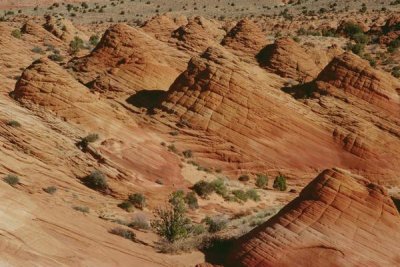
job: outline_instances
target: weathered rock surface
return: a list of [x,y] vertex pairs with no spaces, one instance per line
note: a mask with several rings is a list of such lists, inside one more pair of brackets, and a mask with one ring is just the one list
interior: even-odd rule
[[68,43],[74,39],[76,37],[78,37],[85,41],[89,40],[88,36],[76,28],[71,21],[64,18],[59,17],[55,17],[49,15],[45,17],[46,21],[43,27],[48,31],[58,38]]
[[[319,124],[322,121],[286,94],[277,89],[282,86],[280,79],[272,74],[266,74],[264,70],[257,66],[245,63],[221,47],[212,47],[200,56],[193,58],[190,62],[188,68],[174,83],[168,92],[168,96],[162,105],[165,110],[175,113],[182,121],[186,121],[193,128],[216,134],[233,143],[241,149],[242,162],[254,162],[244,165],[248,168],[254,168],[259,164],[272,168],[277,165],[286,169],[301,168],[308,168],[304,166],[321,166],[343,165],[348,167],[353,166],[354,160],[359,161],[336,145],[335,145],[330,132]],[[229,161],[229,156],[223,156]],[[226,152],[220,151],[221,156]]]
[[313,80],[335,55],[341,53],[340,49],[333,47],[328,48],[323,51],[318,51],[318,49],[309,48],[309,49],[303,47],[292,39],[290,38],[283,38],[278,40],[273,44],[265,47],[257,56],[260,65],[268,70],[281,76],[293,79],[302,82],[307,82]]
[[239,239],[230,258],[229,266],[364,266],[398,266],[400,262],[398,241],[400,237],[400,216],[393,202],[384,188],[370,182],[363,178],[338,169],[330,169],[324,171],[306,187],[302,191],[298,197],[271,219]]
[[196,17],[190,19],[186,25],[180,27],[172,33],[172,37],[169,42],[174,45],[180,50],[182,50],[192,55],[195,55],[202,52],[210,46],[216,45],[221,42],[226,33],[222,28],[222,25],[213,20],[209,20],[202,17]]
[[232,28],[224,38],[221,43],[222,45],[231,49],[235,53],[239,56],[248,56],[254,58],[259,51],[267,44],[266,36],[258,25],[252,21],[248,19],[243,19],[237,23],[235,27]]
[[117,24],[108,29],[99,43],[90,55],[74,60],[70,64],[74,71],[75,76],[86,85],[88,82],[93,89],[103,92],[124,92],[133,93],[137,90],[149,89],[147,90],[159,89],[163,90],[167,89],[177,76],[185,69],[186,63],[189,59],[187,55],[148,35],[139,29],[136,29],[124,24]]
[[[89,89],[85,87],[74,79],[70,74],[57,64],[46,58],[41,59],[36,61],[24,71],[19,79],[13,92],[14,98],[22,102],[27,102],[41,106],[47,107],[56,112],[61,112],[72,109],[78,103],[92,102],[96,99],[89,91]],[[76,110],[72,112],[79,112]]]

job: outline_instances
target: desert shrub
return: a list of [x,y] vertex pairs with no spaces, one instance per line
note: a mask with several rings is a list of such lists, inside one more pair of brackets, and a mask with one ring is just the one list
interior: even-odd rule
[[10,121],[8,121],[7,124],[8,126],[15,127],[21,127],[21,125],[18,121],[12,120]]
[[248,200],[248,196],[245,191],[244,191],[240,189],[235,189],[237,190],[233,190],[232,193],[234,196],[236,200],[246,202]]
[[91,37],[90,35],[89,42],[90,44],[94,46],[96,46],[98,43],[100,39],[98,35],[92,35]]
[[193,236],[196,236],[204,234],[206,231],[206,229],[204,225],[202,224],[194,224],[190,227],[190,231]]
[[47,187],[43,189],[46,193],[50,194],[54,194],[57,190],[58,189],[54,186],[50,186],[48,187]]
[[222,216],[217,216],[212,218],[207,216],[204,220],[204,221],[208,227],[208,231],[211,233],[215,233],[220,231],[226,228],[227,226],[227,219]]
[[146,205],[146,199],[144,195],[140,193],[136,193],[129,195],[128,199],[135,207],[139,209],[143,209]]
[[85,213],[89,213],[90,209],[88,207],[82,206],[74,206],[73,209],[80,212]]
[[188,229],[190,225],[190,220],[186,217],[185,212],[178,207],[170,205],[172,206],[165,208],[160,208],[155,211],[155,220],[151,221],[151,225],[158,235],[159,235],[169,242],[172,243],[185,238],[188,236]]
[[286,177],[284,175],[280,174],[275,178],[273,186],[274,188],[279,190],[281,191],[285,191],[287,190]]
[[128,225],[130,227],[136,229],[141,229],[146,230],[150,229],[150,223],[145,214],[141,213],[137,214],[136,213],[132,220]]
[[12,31],[11,34],[14,38],[20,39],[22,35],[20,30],[18,29],[16,29]]
[[257,174],[256,183],[255,183],[258,188],[265,188],[268,184],[268,177],[266,175],[262,174]]
[[396,67],[393,67],[391,72],[392,76],[397,77],[395,78],[400,78],[400,67],[398,66],[394,66]]
[[218,195],[223,196],[227,195],[228,193],[228,191],[225,180],[222,178],[217,178],[211,182],[211,185],[213,189]]
[[367,44],[369,41],[370,40],[368,35],[367,35],[363,33],[357,33],[351,36],[352,41],[353,39],[356,43],[363,44]]
[[3,181],[12,186],[14,186],[18,184],[19,182],[19,177],[13,174],[11,174],[7,175],[7,176],[3,178]]
[[193,250],[197,250],[202,247],[203,239],[201,238],[192,237],[192,238],[181,239],[176,241],[172,243],[166,240],[163,240],[157,244],[157,249],[158,247],[159,252],[163,253],[174,254],[178,254],[183,252],[187,253],[193,251]]
[[246,191],[247,198],[257,202],[258,201],[260,200],[260,197],[256,190],[252,189],[250,189]]
[[364,44],[358,43],[354,44],[348,43],[346,49],[350,50],[355,54],[361,56],[364,50],[365,46]]
[[119,204],[118,203],[118,207],[120,207],[120,208],[125,210],[129,212],[133,210],[134,205],[129,201],[125,200],[127,201],[124,201]]
[[188,192],[185,197],[185,201],[189,208],[193,210],[199,208],[198,201],[198,200],[195,193],[193,192]]
[[351,38],[353,36],[360,33],[363,33],[362,27],[359,25],[355,23],[351,22],[347,22],[344,26],[344,32],[347,36]]
[[186,158],[190,158],[194,155],[193,154],[191,150],[186,150],[182,152],[183,156]]
[[198,182],[193,186],[193,189],[200,197],[205,198],[214,192],[214,190],[213,186],[209,183],[203,180],[202,180]]
[[64,60],[64,57],[61,55],[57,53],[56,53],[49,55],[48,58],[53,61],[58,62],[60,62]]
[[112,234],[120,236],[126,239],[128,239],[132,241],[135,241],[136,236],[135,233],[130,230],[119,227],[118,227],[111,229],[109,232]]
[[97,190],[103,190],[108,188],[108,185],[106,177],[101,171],[97,170],[96,170],[84,178],[84,184],[90,188]]
[[31,51],[35,53],[42,54],[44,54],[44,52],[42,48],[35,46],[37,47],[34,47]]
[[185,202],[185,194],[183,190],[178,190],[172,193],[171,194],[169,198],[169,203],[174,207],[177,209],[182,210],[180,211],[184,212],[186,211]]
[[95,133],[91,133],[85,137],[81,138],[81,140],[76,144],[83,149],[86,149],[88,147],[89,143],[92,143],[98,140],[99,139],[99,135]]
[[83,47],[84,49],[84,43],[82,39],[76,36],[75,36],[73,40],[71,41],[69,46],[71,55],[72,54],[77,54]]

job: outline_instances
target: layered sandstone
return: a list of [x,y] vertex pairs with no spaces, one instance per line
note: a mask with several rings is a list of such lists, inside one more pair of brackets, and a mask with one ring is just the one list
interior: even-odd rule
[[302,191],[298,197],[290,203],[274,217],[238,240],[231,255],[229,266],[351,266],[396,266],[400,264],[400,248],[397,244],[400,237],[400,219],[399,214],[393,202],[384,188],[370,182],[362,177],[337,169],[330,169],[324,171],[306,187]]
[[262,67],[283,77],[290,78],[302,82],[307,82],[313,80],[335,55],[336,55],[342,52],[335,46],[322,49],[325,51],[317,51],[320,49],[308,48],[302,46],[290,38],[283,38],[275,41],[274,44],[266,46],[257,56],[259,62]]
[[96,98],[88,91],[90,90],[78,82],[67,72],[57,64],[46,58],[42,58],[34,62],[26,69],[25,69],[17,83],[15,89],[12,94],[15,99],[22,102],[46,107],[56,112],[62,112],[70,109],[73,113],[79,110],[72,111],[71,109],[78,103],[86,103],[93,102]]
[[228,33],[224,38],[221,43],[223,46],[228,47],[234,51],[237,51],[238,56],[249,56],[254,58],[259,51],[267,44],[266,36],[258,25],[252,21],[248,19],[243,19],[236,24]]
[[75,37],[79,37],[81,39],[85,41],[89,40],[88,36],[84,33],[77,29],[71,21],[64,18],[59,17],[55,17],[49,15],[45,17],[46,21],[43,27],[48,31],[58,38],[68,43],[74,39]]
[[133,93],[136,91],[146,89],[150,90],[157,89],[166,90],[177,76],[183,71],[188,60],[188,56],[182,53],[162,42],[157,40],[140,30],[124,24],[116,24],[108,29],[95,49],[87,56],[74,60],[70,63],[75,75],[80,81],[96,90],[103,92],[124,92]]

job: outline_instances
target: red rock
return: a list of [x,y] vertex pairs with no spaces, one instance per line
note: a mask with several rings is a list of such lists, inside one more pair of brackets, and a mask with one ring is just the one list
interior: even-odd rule
[[396,266],[400,264],[400,248],[397,244],[400,237],[400,219],[399,214],[393,202],[384,188],[370,182],[363,178],[339,169],[332,169],[324,171],[306,187],[302,191],[298,197],[282,209],[277,215],[239,239],[230,257],[229,266],[383,266]]

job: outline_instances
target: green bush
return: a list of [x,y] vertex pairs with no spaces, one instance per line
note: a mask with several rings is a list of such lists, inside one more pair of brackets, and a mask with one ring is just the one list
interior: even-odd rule
[[61,55],[57,53],[56,53],[49,55],[48,58],[53,61],[58,62],[60,62],[64,60],[64,57]]
[[355,23],[351,22],[347,22],[344,26],[344,32],[347,36],[351,38],[354,35],[361,33],[363,33],[363,30],[361,26]]
[[54,186],[50,186],[43,189],[46,193],[53,195],[51,194],[54,194],[57,190],[58,189]]
[[155,220],[151,221],[151,225],[156,232],[158,234],[162,237],[166,239],[169,243],[173,243],[179,240],[186,238],[189,234],[188,230],[190,225],[190,220],[186,216],[184,211],[177,207],[171,206],[172,207],[161,209],[157,209],[155,212]]
[[351,38],[353,40],[357,43],[362,44],[367,44],[369,41],[370,40],[368,35],[367,35],[363,33],[358,33],[354,34]]
[[135,229],[139,229],[146,230],[150,229],[150,224],[145,214],[136,214],[131,223],[128,224],[128,226]]
[[182,152],[183,156],[186,158],[190,158],[194,155],[193,154],[191,150],[186,150]]
[[73,209],[80,212],[85,213],[89,213],[90,209],[88,207],[80,206],[74,206]]
[[81,149],[86,149],[88,147],[89,143],[92,143],[98,140],[99,139],[99,135],[95,133],[91,133],[85,137],[81,138],[81,140],[77,143],[79,147],[83,148]]
[[256,190],[252,189],[249,189],[246,193],[248,199],[250,199],[257,202],[258,201],[260,200],[260,197]]
[[132,211],[134,206],[133,205],[131,202],[126,200],[127,201],[124,201],[119,204],[118,203],[118,207],[127,211],[130,212]]
[[129,195],[128,199],[135,207],[139,209],[143,209],[146,205],[146,199],[144,195],[140,193],[136,193]]
[[84,178],[84,184],[90,188],[97,190],[104,190],[108,188],[108,185],[106,177],[101,171],[97,170],[95,170],[89,175]]
[[15,175],[11,174],[7,175],[4,179],[3,177],[3,181],[7,183],[12,186],[13,186],[17,185],[20,181],[19,182],[19,177]]
[[204,220],[204,221],[208,227],[208,231],[211,233],[215,233],[220,231],[226,228],[227,226],[227,221],[224,217],[220,216],[219,216],[212,218],[207,216]]
[[264,188],[268,186],[268,177],[266,175],[262,174],[257,174],[256,183],[255,183],[258,188]]
[[119,227],[115,228],[114,228],[109,231],[112,234],[120,236],[126,239],[128,239],[132,241],[135,241],[136,236],[135,233],[130,230]]
[[245,202],[248,200],[248,196],[245,191],[238,189],[237,190],[233,190],[232,193],[236,199],[237,200]]
[[214,192],[214,190],[213,186],[209,183],[203,180],[202,180],[198,182],[193,186],[193,189],[200,197],[205,198]]
[[18,121],[12,120],[10,121],[8,121],[7,124],[8,126],[15,127],[21,127],[21,125]]
[[18,39],[20,39],[22,35],[20,30],[18,29],[16,29],[12,31],[11,34],[12,36]]
[[98,35],[92,35],[89,40],[89,43],[94,46],[96,46],[99,42],[100,39]]
[[45,53],[42,48],[35,46],[37,47],[34,47],[31,51],[35,53],[42,54],[44,54]]
[[186,202],[190,209],[195,210],[193,209],[198,209],[199,207],[198,200],[195,193],[193,192],[188,192],[185,197],[185,202]]
[[285,191],[287,190],[286,177],[284,175],[280,174],[275,178],[273,186],[274,188],[279,190],[281,191]]
[[213,191],[214,191],[219,195],[223,197],[227,195],[228,191],[225,181],[223,178],[217,178],[211,182],[211,186],[213,187]]
[[69,46],[71,55],[72,54],[77,54],[80,50],[84,48],[84,43],[82,39],[76,36],[75,36],[73,40],[71,41]]

